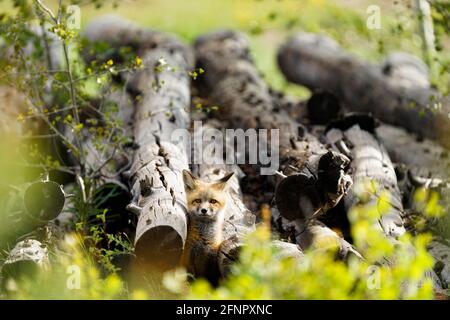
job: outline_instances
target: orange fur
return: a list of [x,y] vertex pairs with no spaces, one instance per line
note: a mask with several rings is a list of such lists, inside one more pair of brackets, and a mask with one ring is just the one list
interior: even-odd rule
[[187,235],[186,243],[181,262],[183,266],[190,270],[194,262],[194,258],[199,258],[203,251],[213,252],[217,252],[223,240],[222,232],[224,223],[227,194],[226,186],[228,180],[232,174],[226,176],[220,180],[213,182],[205,182],[193,177],[188,171],[183,171],[183,176],[185,185],[189,224]]

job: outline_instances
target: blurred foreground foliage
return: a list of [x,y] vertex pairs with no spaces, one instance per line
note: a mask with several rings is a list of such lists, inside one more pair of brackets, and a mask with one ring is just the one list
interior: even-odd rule
[[[163,278],[164,287],[180,299],[433,299],[433,287],[429,272],[433,267],[434,261],[427,251],[427,245],[431,239],[431,235],[425,233],[412,236],[407,234],[395,241],[387,239],[380,229],[375,227],[378,217],[389,210],[388,196],[384,194],[376,206],[363,204],[354,207],[349,214],[355,246],[363,256],[364,260],[351,256],[348,261],[336,260],[337,244],[332,241],[324,241],[312,250],[306,251],[304,257],[301,261],[290,258],[279,258],[277,250],[271,243],[272,235],[267,225],[260,225],[253,234],[248,235],[238,263],[233,266],[232,275],[216,288],[212,288],[206,280],[199,279],[188,285],[187,274],[182,270],[176,270],[166,273]],[[17,280],[10,280],[5,283],[8,298],[29,299],[158,299],[163,297],[146,290],[129,288],[116,271],[103,276],[78,234],[67,235],[61,246],[61,251],[54,255],[51,269],[44,268],[32,276],[27,275]],[[431,214],[435,214],[440,209],[436,205]]]
[[[164,286],[179,298],[205,299],[429,299],[433,297],[431,280],[425,275],[433,266],[433,260],[425,249],[432,237],[426,233],[407,235],[392,243],[374,226],[380,214],[388,210],[385,200],[379,206],[361,205],[354,208],[349,215],[354,243],[366,260],[349,259],[346,263],[335,259],[336,247],[334,243],[322,243],[322,247],[306,252],[303,261],[278,258],[277,251],[271,244],[271,234],[265,225],[247,237],[239,262],[234,266],[232,275],[216,289],[200,278],[187,286],[187,275],[181,270],[172,271],[163,277]],[[277,69],[274,60],[276,48],[285,36],[300,31],[317,32],[332,36],[347,49],[369,60],[381,60],[389,51],[401,49],[420,55],[421,45],[412,11],[399,4],[392,15],[383,13],[383,28],[379,30],[367,30],[365,16],[327,1],[229,1],[224,8],[220,7],[221,15],[203,14],[207,12],[219,12],[217,1],[204,0],[194,3],[178,0],[169,5],[167,1],[147,1],[153,9],[133,11],[124,7],[119,13],[143,15],[136,18],[162,30],[174,32],[191,41],[198,35],[218,26],[236,28],[249,33],[257,66],[266,76],[266,80],[276,88],[303,96],[306,90],[286,83]],[[0,15],[3,44],[14,44],[14,49],[20,51],[32,41],[38,49],[32,55],[14,56],[0,63],[3,73],[12,77],[10,82],[34,102],[31,109],[9,117],[21,123],[35,117],[46,119],[49,114],[63,111],[64,117],[55,116],[49,126],[63,124],[71,128],[76,139],[83,130],[83,123],[76,119],[76,112],[90,107],[89,99],[97,94],[102,86],[109,84],[118,71],[112,60],[100,65],[84,65],[78,55],[84,45],[76,32],[69,32],[65,26],[53,23],[41,12],[39,23],[53,25],[48,30],[67,46],[66,63],[50,77],[49,68],[44,65],[46,54],[36,35],[26,31],[37,17],[32,15],[38,8],[35,1],[12,0],[15,13]],[[111,261],[114,257],[123,253],[132,254],[132,245],[126,239],[106,234],[104,227],[106,211],[83,198],[76,186],[74,214],[78,217],[75,232],[66,236],[58,249],[50,250],[51,265],[17,279],[2,279],[1,298],[22,299],[157,299],[163,296],[146,290],[130,288]],[[7,136],[0,141],[0,187],[0,199],[23,182],[37,178],[40,171],[59,170],[75,175],[57,159],[51,158],[46,149],[33,143],[23,143],[25,137]],[[433,13],[438,23],[439,44],[437,61],[442,67],[432,77],[443,92],[448,88],[448,69],[449,57],[445,55],[447,25],[446,10],[436,7]],[[436,197],[421,190],[416,197],[423,215],[432,219],[443,214]],[[98,126],[96,145],[100,151],[106,139],[112,132],[121,128],[121,124],[115,122],[113,113],[101,116],[107,125]],[[45,88],[49,79],[53,79],[51,93],[59,95],[56,100],[47,101]],[[83,165],[82,152],[71,144],[67,146],[79,163]],[[105,237],[114,249],[98,249]],[[94,14],[83,6],[82,19],[92,18]],[[84,182],[87,186],[95,179],[84,174]],[[7,214],[5,207],[0,208],[0,218]],[[188,16],[192,22],[187,23],[179,16]],[[55,128],[49,131],[53,135],[62,134]],[[102,1],[91,1],[95,7],[101,6]],[[128,69],[139,67],[138,59]],[[64,1],[65,5],[71,3],[76,4],[81,1]],[[5,260],[5,253],[0,252],[0,260]],[[168,11],[154,10],[157,5]],[[74,93],[67,89],[70,85],[74,86]],[[101,221],[96,225],[90,224],[92,220]],[[71,71],[74,81],[66,76]],[[57,1],[49,1],[53,9]],[[124,144],[119,138],[118,145]]]
[[303,260],[299,262],[289,258],[273,259],[277,252],[270,242],[270,234],[266,228],[260,228],[249,237],[242,253],[240,263],[234,266],[233,275],[220,287],[214,290],[206,281],[200,280],[194,283],[188,297],[196,299],[431,299],[433,295],[432,281],[427,275],[433,266],[433,260],[425,248],[431,239],[431,234],[420,234],[413,238],[407,234],[395,242],[388,240],[381,230],[374,227],[381,214],[389,209],[389,202],[380,198],[379,203],[384,203],[384,207],[363,205],[355,206],[349,214],[355,246],[363,256],[364,261],[353,256],[346,262],[335,259],[337,248],[333,243],[324,243],[323,248],[307,251]]

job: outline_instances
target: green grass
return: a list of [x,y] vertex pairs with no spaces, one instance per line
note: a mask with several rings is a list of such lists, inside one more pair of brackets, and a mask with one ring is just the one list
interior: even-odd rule
[[[303,97],[308,96],[308,90],[287,83],[278,70],[275,59],[276,50],[281,42],[290,34],[301,31],[321,33],[333,37],[345,48],[359,56],[372,61],[379,61],[388,51],[403,50],[421,55],[420,40],[414,33],[416,27],[413,20],[409,20],[407,28],[398,35],[392,32],[397,26],[402,17],[407,17],[414,12],[400,4],[394,6],[391,1],[375,1],[381,6],[382,30],[369,30],[366,26],[366,8],[373,1],[361,0],[343,0],[339,1],[321,0],[229,0],[222,1],[200,0],[187,1],[183,0],[127,0],[119,2],[118,8],[109,3],[98,10],[92,5],[82,6],[81,11],[82,28],[95,17],[106,14],[117,14],[128,18],[144,26],[177,34],[186,41],[191,42],[200,34],[217,29],[230,28],[240,30],[250,35],[252,51],[258,68],[264,73],[268,82],[278,89],[282,89],[292,94]],[[0,4],[0,9],[11,10],[13,1],[2,0]],[[56,8],[57,0],[46,0],[50,8]]]

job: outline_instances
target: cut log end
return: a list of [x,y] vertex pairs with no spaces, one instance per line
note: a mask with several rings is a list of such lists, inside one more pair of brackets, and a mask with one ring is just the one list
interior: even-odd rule
[[159,227],[154,227],[145,232],[137,241],[135,245],[135,252],[139,265],[145,270],[153,270],[166,271],[171,269],[179,263],[183,250],[184,243],[182,235],[175,229],[169,226],[157,226]]
[[62,210],[65,202],[65,195],[60,185],[51,181],[39,181],[30,185],[25,192],[24,197],[24,202],[27,212],[32,219],[44,223],[57,217]]
[[318,177],[310,176],[303,173],[289,176],[282,180],[276,188],[275,201],[280,213],[284,218],[289,220],[304,219],[309,219],[321,212],[325,212],[336,205],[339,201],[347,192],[352,185],[352,179],[347,173],[350,161],[345,155],[330,151],[320,157],[318,163]]

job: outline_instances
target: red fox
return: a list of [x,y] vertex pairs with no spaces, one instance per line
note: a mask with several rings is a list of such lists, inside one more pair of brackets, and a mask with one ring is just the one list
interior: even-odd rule
[[205,182],[195,177],[188,171],[183,170],[183,177],[187,198],[188,220],[188,227],[187,238],[181,262],[188,272],[197,277],[204,277],[214,283],[217,279],[218,272],[217,259],[217,252],[223,240],[222,233],[225,220],[225,214],[227,203],[227,183],[234,173],[227,174],[219,180],[214,182]]

